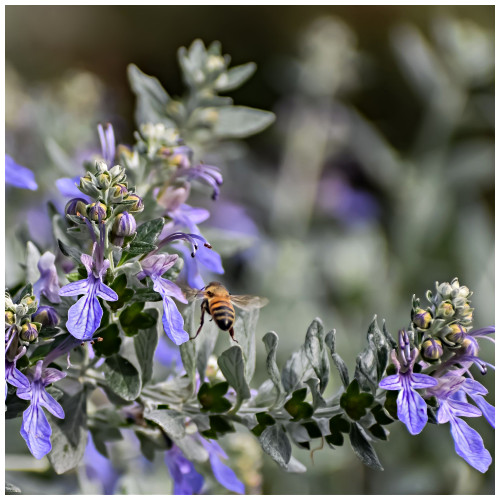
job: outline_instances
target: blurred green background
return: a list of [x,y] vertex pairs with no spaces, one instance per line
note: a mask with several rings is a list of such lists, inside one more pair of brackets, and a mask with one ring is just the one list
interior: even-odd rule
[[[126,78],[126,67],[130,62],[159,79],[171,95],[183,90],[176,58],[177,49],[200,37],[206,44],[218,39],[235,64],[256,61],[258,72],[246,85],[231,94],[236,103],[274,111],[278,119],[268,130],[241,143],[221,146],[217,164],[223,169],[224,183],[218,213],[210,199],[203,201],[219,225],[225,223],[224,203],[239,203],[256,224],[259,235],[245,251],[226,251],[224,282],[233,293],[253,293],[269,297],[272,303],[262,311],[257,339],[270,329],[280,334],[279,364],[302,344],[307,326],[316,315],[322,318],[327,329],[337,329],[338,349],[350,368],[364,344],[367,326],[376,313],[394,335],[409,323],[412,294],[422,297],[435,281],[451,281],[455,276],[472,290],[476,327],[494,323],[494,6],[101,6],[6,6],[6,152],[34,171],[40,188],[36,193],[7,189],[6,233],[7,287],[23,278],[21,264],[24,246],[15,236],[29,237],[48,250],[52,244],[41,203],[58,196],[53,182],[59,177],[79,174],[83,157],[99,150],[95,125],[100,121],[112,121],[119,143],[132,143],[134,99]],[[402,425],[393,424],[389,442],[375,445],[386,471],[377,473],[362,466],[349,447],[315,452],[313,465],[307,451],[294,449],[294,455],[309,468],[304,475],[287,475],[256,447],[251,458],[242,458],[242,448],[249,454],[253,442],[227,437],[226,445],[240,470],[248,472],[249,492],[271,494],[494,494],[494,463],[483,476],[456,455],[448,426],[427,426],[421,435],[412,438]],[[16,455],[7,463],[13,482],[25,484],[26,493],[81,493],[76,474],[57,479],[41,461],[38,472],[24,472],[27,464]],[[494,432],[483,419],[469,419],[494,457]],[[9,422],[6,448],[25,453],[16,422]],[[139,478],[129,492],[158,493],[169,491],[161,479],[140,485]],[[494,404],[493,373],[480,380],[490,390],[489,401]],[[488,342],[481,353],[491,363],[495,353]],[[258,340],[258,361],[264,369],[264,348]],[[328,391],[338,389],[339,381],[334,381]]]

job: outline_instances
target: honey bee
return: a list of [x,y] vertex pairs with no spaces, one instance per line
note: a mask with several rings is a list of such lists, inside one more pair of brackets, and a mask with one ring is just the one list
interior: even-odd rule
[[261,297],[249,295],[231,295],[225,287],[219,282],[212,281],[202,289],[195,289],[184,287],[183,289],[188,299],[202,298],[201,309],[201,316],[200,325],[194,337],[190,337],[191,340],[196,338],[200,332],[203,326],[205,312],[209,314],[221,330],[228,331],[232,339],[237,342],[234,336],[235,311],[233,305],[245,310],[250,310],[263,307],[268,303],[268,299]]

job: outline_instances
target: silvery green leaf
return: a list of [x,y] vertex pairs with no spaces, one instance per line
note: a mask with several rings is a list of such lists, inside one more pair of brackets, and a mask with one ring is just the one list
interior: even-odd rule
[[261,384],[258,390],[258,392],[254,399],[254,403],[256,407],[269,407],[274,404],[275,404],[278,398],[278,393],[275,386],[272,381],[268,379]]
[[283,387],[279,370],[276,361],[276,352],[279,339],[277,333],[270,331],[262,338],[265,345],[267,354],[266,365],[268,374],[276,390],[277,397],[274,403],[278,405],[285,395],[285,391]]
[[230,106],[217,108],[218,117],[214,129],[215,135],[219,138],[244,138],[262,131],[275,121],[275,116],[272,112],[260,110],[243,106]]
[[62,421],[49,415],[49,420],[52,430],[52,434],[51,439],[52,449],[48,456],[49,461],[57,474],[62,474],[78,466],[82,460],[87,442],[87,432],[83,427],[79,427],[75,446],[64,431],[60,426]]
[[388,363],[390,347],[386,338],[378,326],[375,316],[368,329],[367,338],[368,344],[362,352],[357,356],[356,361],[355,377],[364,391],[371,391],[374,395]]
[[78,447],[79,442],[81,438],[81,432],[86,430],[87,422],[87,415],[86,410],[87,394],[83,387],[79,391],[72,395],[70,395],[61,391],[61,397],[57,398],[52,392],[51,395],[60,403],[64,410],[66,417],[62,420],[58,420],[58,426],[65,435],[70,444],[74,447]]
[[[146,384],[151,379],[153,368],[153,361],[154,355],[158,341],[158,334],[157,327],[156,325],[148,329],[142,330],[133,337],[134,345],[138,362],[141,369],[142,379],[142,385]],[[157,321],[158,314],[155,310],[150,310],[151,313]]]
[[313,407],[316,411],[317,408],[325,407],[326,403],[321,394],[319,387],[320,384],[318,378],[312,378],[305,381],[305,382],[310,388],[313,400]]
[[224,92],[236,89],[244,83],[253,75],[257,68],[256,64],[253,61],[245,64],[233,67],[229,69],[218,78],[215,83],[215,89],[219,92]]
[[373,469],[382,471],[384,470],[374,449],[365,436],[360,426],[356,422],[351,422],[351,425],[349,435],[351,445],[355,453],[362,462],[367,466]]
[[239,310],[237,311],[238,316],[236,320],[234,328],[235,332],[235,337],[239,343],[242,349],[245,362],[245,378],[249,384],[252,380],[255,369],[255,358],[256,354],[255,347],[255,336],[259,314],[259,309],[252,309],[247,311]]
[[218,358],[218,364],[223,374],[227,381],[237,392],[238,401],[249,399],[251,395],[250,390],[245,378],[244,369],[244,362],[241,349],[239,346],[235,345],[223,352]]
[[336,353],[335,348],[335,330],[331,330],[326,336],[325,341],[331,352],[332,359],[339,372],[340,377],[344,388],[348,387],[350,382],[349,377],[348,370],[346,365],[342,358]]
[[199,414],[191,416],[191,421],[195,423],[197,427],[199,432],[202,432],[210,429],[210,426],[209,415],[202,413]]
[[391,349],[395,349],[397,347],[397,343],[392,335],[387,329],[385,320],[383,320],[383,327],[382,331],[385,337],[387,342]]
[[[195,384],[196,367],[197,361],[197,348],[196,341],[189,340],[179,346],[180,353],[184,368],[193,388]],[[197,326],[195,318],[195,308],[196,304],[194,300],[193,302],[189,303],[183,312],[184,320],[184,326],[186,330],[192,338],[196,334]],[[203,331],[199,334],[202,335]]]
[[[215,321],[209,321],[204,323],[203,329],[195,340],[190,342],[194,342],[196,347],[196,367],[201,379],[205,379],[205,374],[209,358],[213,351],[219,334],[219,330]],[[196,304],[193,304],[195,314],[199,310],[199,307],[196,307]],[[196,331],[195,329],[191,335],[195,335]],[[196,319],[196,314],[193,318]],[[198,326],[192,328],[197,328]]]
[[287,466],[286,470],[291,473],[303,473],[307,471],[307,469],[304,464],[303,464],[298,460],[295,457],[291,456],[290,460]]
[[22,493],[20,488],[17,486],[6,482],[5,485],[5,494],[8,495],[20,494]]
[[291,444],[286,434],[283,430],[280,424],[275,424],[265,429],[259,437],[259,440],[264,451],[272,457],[281,467],[285,468],[290,461],[291,457]]
[[293,392],[304,379],[309,378],[315,373],[306,355],[304,346],[301,346],[300,350],[292,354],[285,364],[282,371],[281,378],[283,386],[287,394]]
[[105,378],[111,390],[117,394],[120,397],[128,401],[133,401],[139,396],[141,388],[141,382],[139,373],[132,363],[118,354],[115,354],[107,358],[103,366]]
[[27,244],[26,255],[26,278],[27,282],[31,283],[35,283],[40,277],[40,273],[37,266],[41,255],[39,251],[35,245],[29,240]]
[[135,117],[136,123],[139,125],[143,123],[162,123],[168,127],[175,127],[175,123],[166,116],[166,107],[170,97],[160,83],[157,78],[144,74],[138,67],[133,64],[129,64],[128,69],[128,76],[131,87],[137,98]]
[[320,319],[316,318],[309,327],[307,331],[304,346],[306,355],[319,380],[320,386],[320,394],[324,391],[328,382],[329,376],[329,363],[327,358],[325,359],[324,327]]
[[305,427],[301,423],[295,422],[288,422],[286,426],[287,433],[293,441],[297,444],[308,442],[311,440],[307,431]]
[[73,247],[67,245],[62,241],[59,239],[57,239],[58,244],[59,248],[64,255],[71,258],[77,265],[81,265],[81,260],[82,252]]
[[[157,392],[161,401],[171,404],[179,404],[188,400],[192,393],[193,387],[192,383],[188,377],[183,376],[170,379],[164,382],[148,386],[149,392]],[[148,396],[147,396],[150,399],[157,400]],[[143,395],[140,397],[147,397]]]
[[185,434],[184,418],[180,413],[174,410],[164,409],[160,410],[146,410],[144,413],[144,418],[152,421],[159,425],[173,440],[182,438]]

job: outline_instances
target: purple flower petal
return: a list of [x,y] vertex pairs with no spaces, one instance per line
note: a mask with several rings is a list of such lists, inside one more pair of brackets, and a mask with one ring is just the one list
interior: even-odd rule
[[[186,226],[191,228],[195,225],[205,221],[210,217],[210,212],[207,210],[202,208],[192,207],[186,204],[182,204],[176,212],[174,219],[178,219],[180,223],[182,221]],[[199,232],[194,230],[191,232]]]
[[411,385],[413,389],[419,389],[431,387],[436,386],[438,382],[436,379],[428,375],[416,373],[412,373],[411,380],[412,378]]
[[495,407],[490,404],[486,401],[484,397],[478,394],[469,394],[476,404],[481,411],[483,415],[491,426],[495,429]]
[[208,248],[201,244],[195,256],[195,257],[202,266],[208,270],[215,273],[220,274],[224,274],[224,269],[223,269],[220,255],[214,250]]
[[402,386],[400,379],[400,375],[398,374],[394,374],[396,375],[391,375],[386,377],[379,382],[379,387],[380,387],[387,390],[401,390]]
[[55,257],[51,252],[47,251],[40,258],[38,262],[38,266],[41,276],[33,286],[34,294],[40,301],[40,294],[44,294],[48,300],[54,303],[60,303],[59,290],[60,290],[57,272],[55,265]]
[[101,306],[93,293],[90,293],[79,299],[68,311],[68,319],[66,326],[69,332],[76,338],[82,340],[89,340],[100,325],[103,313]]
[[176,345],[180,345],[189,340],[189,335],[183,328],[184,324],[182,316],[179,312],[175,304],[171,298],[165,296],[163,299],[163,304],[164,312],[162,320],[163,326],[166,334]]
[[120,477],[117,471],[113,466],[110,460],[104,457],[96,448],[89,431],[88,436],[87,444],[84,457],[87,476],[90,480],[97,480],[102,486],[104,495],[111,495],[114,493],[116,485]]
[[153,285],[154,290],[161,294],[163,298],[164,296],[171,296],[183,303],[187,303],[188,302],[179,286],[167,279],[158,277],[159,278],[153,278],[154,287]]
[[107,301],[116,301],[118,300],[118,296],[115,291],[103,283],[99,281],[98,286],[96,291],[96,295],[102,298]]
[[451,431],[455,444],[456,453],[460,456],[473,467],[483,473],[487,471],[492,461],[490,453],[484,447],[483,441],[480,435],[466,423],[462,420],[458,418],[450,418]]
[[48,393],[44,390],[42,390],[40,396],[40,400],[39,405],[44,407],[51,413],[55,416],[61,419],[64,419],[65,415],[64,411],[61,405]]
[[181,371],[183,367],[182,359],[181,358],[179,348],[166,336],[162,336],[159,340],[157,347],[155,351],[155,359],[165,366],[170,367],[174,366],[177,371]]
[[229,490],[239,494],[245,494],[245,487],[243,483],[239,480],[233,470],[222,462],[216,453],[211,453],[209,457],[213,473],[218,482],[223,486]]
[[[93,273],[92,269],[93,263],[93,259],[90,255],[84,254],[82,254],[80,258],[81,262],[85,265],[86,270],[89,277]],[[94,252],[95,247],[95,243],[93,249]]]
[[6,359],[5,362],[5,376],[6,382],[15,387],[28,389],[30,387],[30,383],[27,377],[21,372],[16,368],[16,362],[11,362]]
[[52,431],[48,421],[41,407],[36,404],[31,404],[23,413],[23,420],[20,432],[22,436],[25,440],[30,451],[35,458],[40,459],[52,450],[50,439]]
[[64,296],[70,296],[83,295],[88,293],[90,286],[88,279],[83,279],[85,280],[80,280],[75,282],[69,283],[61,288],[59,291],[59,295]]
[[197,472],[193,464],[187,459],[183,455],[175,444],[172,448],[165,453],[165,462],[174,482],[174,495],[192,495],[200,492],[204,481],[203,476]]
[[77,187],[80,181],[80,176],[76,176],[72,178],[61,178],[56,180],[55,184],[59,191],[64,197],[71,198],[82,198],[89,202],[90,202],[90,197],[81,192]]
[[481,417],[481,411],[476,407],[466,402],[457,401],[452,399],[449,399],[442,403],[448,406],[448,411],[454,415],[458,417]]
[[5,183],[20,188],[32,190],[37,190],[38,186],[36,182],[34,173],[29,169],[16,163],[12,157],[6,154],[5,157]]
[[408,374],[402,374],[401,377],[403,388],[400,392],[397,399],[397,411],[398,417],[407,427],[409,432],[413,435],[419,434],[425,426],[428,420],[427,411],[427,405],[424,399],[416,391],[412,389],[409,377],[403,376]]
[[111,166],[114,160],[115,156],[115,140],[113,126],[109,123],[105,125],[105,129],[101,124],[98,124],[98,132],[100,140],[101,145],[101,149],[103,158],[108,165]]
[[[48,385],[53,383],[65,377],[66,375],[65,373],[61,371],[54,368],[44,368],[42,373],[42,377],[45,385]],[[45,363],[47,363],[46,360]]]

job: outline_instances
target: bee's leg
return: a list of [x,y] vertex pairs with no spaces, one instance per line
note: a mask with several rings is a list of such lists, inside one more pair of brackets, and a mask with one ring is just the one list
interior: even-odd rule
[[206,305],[204,300],[201,305],[201,314],[200,325],[194,337],[190,337],[190,340],[192,340],[196,338],[200,332],[203,326],[204,322],[204,314],[206,309]]
[[229,335],[230,333],[231,338],[234,342],[239,343],[235,338],[234,335],[234,330],[232,326],[229,330]]

